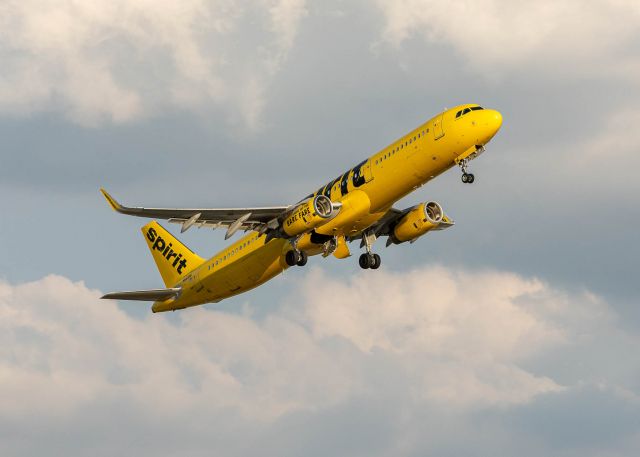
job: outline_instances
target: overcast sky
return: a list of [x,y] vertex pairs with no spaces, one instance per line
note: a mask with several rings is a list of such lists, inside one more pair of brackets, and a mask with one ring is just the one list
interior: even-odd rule
[[[4,0],[0,2],[0,236],[0,454],[5,455],[243,455],[393,456],[492,455],[633,456],[640,447],[640,251],[636,234],[640,221],[640,3],[632,0],[591,1],[322,1],[289,0],[152,2],[144,0]],[[162,283],[138,229],[145,221],[114,214],[97,191],[102,185],[125,204],[152,206],[243,206],[291,204],[442,110],[462,103],[477,103],[503,112],[504,125],[482,156],[471,164],[476,183],[463,186],[455,169],[399,202],[400,209],[434,198],[457,223],[453,229],[428,235],[412,245],[374,247],[384,260],[379,271],[360,271],[356,254],[345,260],[315,258],[251,292],[219,303],[168,315],[151,315],[147,304],[102,302],[97,298],[106,291],[161,287]],[[224,247],[224,232],[192,229],[180,238],[204,257]]]

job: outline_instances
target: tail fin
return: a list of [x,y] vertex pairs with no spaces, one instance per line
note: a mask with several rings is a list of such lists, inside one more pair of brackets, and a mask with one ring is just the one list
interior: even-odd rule
[[141,229],[164,282],[167,287],[173,287],[181,278],[204,262],[204,259],[194,253],[160,225],[156,221],[152,221]]

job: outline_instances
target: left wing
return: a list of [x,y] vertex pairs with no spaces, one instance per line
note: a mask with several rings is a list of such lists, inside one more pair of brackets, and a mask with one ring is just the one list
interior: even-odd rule
[[225,238],[229,238],[238,230],[256,230],[264,233],[270,228],[278,228],[278,217],[291,208],[290,206],[242,208],[218,208],[214,209],[196,208],[187,209],[177,208],[156,208],[130,207],[124,206],[119,203],[103,189],[100,189],[112,209],[120,213],[134,216],[167,220],[168,222],[182,224],[181,233],[193,226],[215,228],[226,227],[227,231]]

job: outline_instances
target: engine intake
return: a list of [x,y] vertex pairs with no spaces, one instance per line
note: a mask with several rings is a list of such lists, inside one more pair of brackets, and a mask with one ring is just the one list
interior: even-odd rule
[[321,194],[298,206],[282,223],[282,230],[289,236],[295,236],[308,231],[325,222],[330,218],[337,214],[334,210],[334,206],[331,201],[327,196]]
[[412,240],[421,236],[427,232],[437,227],[442,222],[444,214],[441,206],[437,202],[431,201],[416,206],[412,209],[404,216],[400,220],[395,226],[392,233],[392,239],[395,243],[399,243]]

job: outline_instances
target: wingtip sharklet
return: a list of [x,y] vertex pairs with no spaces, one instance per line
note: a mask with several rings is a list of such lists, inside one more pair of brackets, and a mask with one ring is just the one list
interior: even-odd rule
[[104,188],[100,188],[100,191],[103,195],[109,204],[112,209],[117,212],[119,212],[122,207]]

